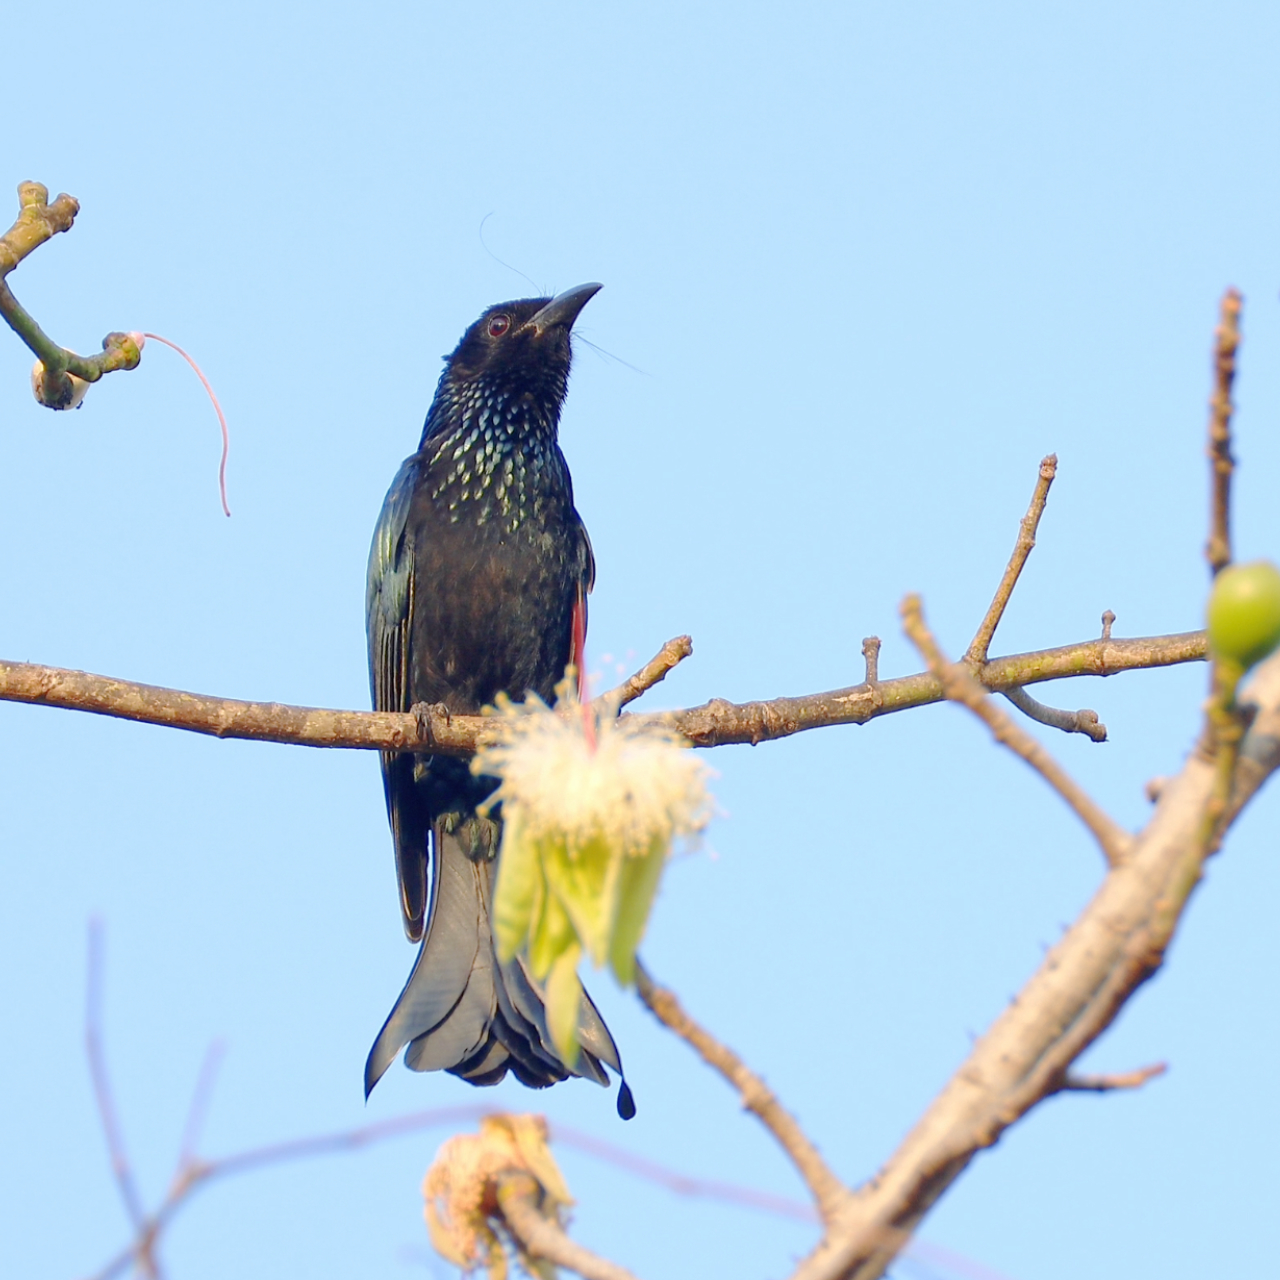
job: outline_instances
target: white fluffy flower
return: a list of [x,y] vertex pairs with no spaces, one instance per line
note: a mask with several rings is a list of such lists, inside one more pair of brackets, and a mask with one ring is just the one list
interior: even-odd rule
[[506,960],[525,947],[535,976],[548,980],[547,1000],[550,1029],[566,1061],[575,1059],[579,993],[575,966],[584,949],[598,967],[608,962],[622,983],[634,981],[634,959],[665,862],[675,841],[697,837],[712,815],[706,767],[672,732],[579,704],[562,688],[558,711],[532,697],[522,706],[500,703],[500,740],[476,753],[474,772],[500,777],[502,784],[489,803],[501,803],[504,826],[493,915],[500,957]]

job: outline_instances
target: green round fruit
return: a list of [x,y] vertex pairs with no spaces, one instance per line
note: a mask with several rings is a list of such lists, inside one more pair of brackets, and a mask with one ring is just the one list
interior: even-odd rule
[[1208,631],[1210,646],[1216,657],[1250,667],[1265,657],[1280,644],[1280,570],[1271,561],[1256,561],[1225,568],[1216,576],[1208,603]]

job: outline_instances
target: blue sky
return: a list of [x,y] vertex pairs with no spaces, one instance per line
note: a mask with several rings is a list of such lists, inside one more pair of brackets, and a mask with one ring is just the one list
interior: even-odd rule
[[[362,607],[367,542],[387,483],[416,441],[444,351],[494,301],[538,292],[603,281],[587,312],[561,436],[599,564],[588,646],[602,679],[689,631],[696,653],[648,702],[655,707],[816,691],[860,680],[862,636],[880,634],[886,676],[918,667],[897,629],[899,597],[919,589],[942,643],[960,653],[988,605],[1045,452],[1061,459],[1041,539],[994,646],[1001,653],[1090,638],[1109,607],[1119,636],[1193,629],[1203,612],[1206,479],[1202,454],[1212,331],[1223,287],[1243,289],[1236,530],[1242,556],[1278,555],[1278,11],[1264,3],[635,5],[134,6],[115,13],[75,1],[8,18],[13,88],[0,181],[38,180],[81,199],[81,219],[10,278],[17,295],[59,341],[90,352],[110,329],[151,329],[185,345],[212,378],[232,423],[229,522],[216,500],[217,426],[198,384],[172,352],[149,347],[140,370],[94,387],[80,413],[53,416],[30,399],[28,352],[0,336],[2,654],[200,691],[325,706],[367,706]],[[87,918],[107,922],[107,1042],[123,1120],[145,1192],[163,1192],[204,1045],[218,1035],[229,1045],[203,1145],[208,1155],[460,1102],[533,1110],[697,1175],[798,1197],[798,1180],[726,1089],[603,975],[590,982],[622,1048],[641,1114],[622,1127],[607,1094],[581,1082],[538,1095],[392,1070],[365,1107],[363,1057],[409,969],[374,757],[213,740],[59,712],[0,705],[0,999],[9,1050],[0,1061],[0,1144],[12,1168],[0,1221],[0,1270],[58,1278],[92,1273],[126,1236],[80,1045]],[[644,950],[654,971],[774,1086],[849,1180],[871,1175],[1099,881],[1097,852],[1057,799],[960,711],[942,706],[780,743],[715,752],[720,816],[704,850],[671,866]],[[1264,794],[1212,865],[1163,971],[1086,1059],[1098,1071],[1167,1059],[1171,1073],[1135,1095],[1054,1100],[981,1157],[925,1224],[923,1238],[1014,1280],[1267,1275],[1275,1270],[1276,800]],[[448,1275],[426,1256],[417,1185],[444,1131],[219,1184],[190,1207],[164,1248],[173,1278]],[[813,1238],[804,1225],[672,1195],[574,1151],[562,1152],[581,1239],[647,1276],[784,1275]],[[1049,739],[1060,758],[1126,826],[1145,820],[1144,781],[1176,769],[1195,734],[1205,672],[1193,667],[1046,690],[1061,705],[1096,707],[1113,740]]]

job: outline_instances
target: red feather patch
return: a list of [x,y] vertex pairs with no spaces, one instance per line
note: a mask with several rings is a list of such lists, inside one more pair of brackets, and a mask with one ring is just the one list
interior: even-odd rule
[[571,660],[577,669],[578,677],[578,695],[581,702],[587,701],[587,680],[585,648],[587,619],[585,595],[581,585],[579,585],[573,609],[571,629]]

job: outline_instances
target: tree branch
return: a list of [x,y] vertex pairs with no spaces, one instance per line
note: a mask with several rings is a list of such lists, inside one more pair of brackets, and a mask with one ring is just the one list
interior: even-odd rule
[[591,1252],[571,1239],[556,1222],[538,1210],[542,1192],[535,1178],[526,1173],[511,1172],[501,1176],[498,1182],[497,1199],[505,1224],[530,1256],[573,1271],[588,1280],[637,1280],[632,1272]]
[[1051,454],[1042,459],[1038,479],[1028,511],[1020,523],[1019,534],[1009,561],[991,604],[964,657],[965,662],[974,667],[986,660],[990,644],[1023,568],[1035,544],[1036,532],[1046,504],[1049,491],[1056,474],[1058,456]]
[[1059,1092],[1106,1092],[1138,1088],[1167,1071],[1167,1063],[1157,1063],[1125,1073],[1109,1074],[1077,1075],[1070,1072],[1064,1077]]
[[811,1192],[824,1222],[829,1226],[850,1198],[850,1192],[832,1171],[791,1114],[786,1111],[762,1078],[749,1069],[732,1050],[712,1036],[685,1012],[673,992],[658,986],[637,958],[636,967],[636,986],[641,999],[658,1020],[692,1047],[708,1065],[721,1074],[741,1095],[743,1106],[757,1115],[789,1157]]
[[[1128,999],[1159,968],[1207,856],[1202,824],[1215,792],[1217,763],[1198,750],[1163,788],[1153,816],[1121,864],[1111,869],[1091,902],[1045,958],[1037,972],[978,1043],[876,1178],[859,1189],[825,1240],[794,1274],[791,1280],[873,1280],[880,1277],[919,1221],[974,1157],[1043,1098],[1061,1090],[1071,1063],[1109,1026]],[[1280,763],[1280,655],[1261,665],[1247,693],[1258,709],[1240,751],[1241,764],[1226,821],[1230,821]]]
[[[146,1217],[133,1175],[115,1105],[113,1091],[105,1059],[102,1032],[102,993],[103,941],[100,921],[92,920],[89,927],[84,1040],[96,1104],[107,1145],[113,1176],[138,1241],[145,1239]],[[135,1254],[139,1268],[145,1276],[156,1276],[158,1271],[151,1249],[140,1245]]]
[[[450,715],[444,707],[421,707],[410,713],[333,710],[234,700],[131,682],[78,671],[0,660],[0,700],[89,712],[224,738],[255,740],[321,748],[413,750],[465,757],[490,738],[486,717]],[[815,728],[864,723],[884,715],[945,700],[941,683],[929,672],[815,694],[736,704],[718,698],[698,707],[641,716],[674,729],[697,748],[775,740]],[[1119,640],[1110,638],[993,659],[979,667],[974,678],[992,693],[1063,677],[1098,676],[1204,660],[1208,651],[1203,631],[1155,637]]]
[[874,686],[879,682],[878,670],[879,656],[882,645],[879,636],[870,636],[863,639],[861,651],[865,662],[865,669],[864,684],[869,688]]
[[639,698],[644,693],[665,679],[666,675],[693,652],[691,636],[683,635],[667,641],[657,655],[619,686],[603,695],[601,699],[620,709]]
[[1103,742],[1107,740],[1107,731],[1094,710],[1086,709],[1070,712],[1048,706],[1031,697],[1021,687],[1003,691],[1003,696],[1025,715],[1034,721],[1070,733],[1079,733],[1089,737],[1092,741]]
[[16,268],[23,259],[54,235],[70,229],[79,210],[79,204],[72,196],[60,194],[52,205],[48,204],[48,189],[42,185],[32,182],[23,182],[18,185],[19,213],[11,228],[0,237],[0,280]]
[[1213,576],[1231,562],[1230,519],[1230,486],[1235,464],[1231,451],[1232,390],[1236,368],[1236,354],[1239,343],[1239,318],[1243,299],[1236,289],[1228,289],[1222,299],[1219,324],[1215,336],[1215,388],[1211,401],[1208,450],[1211,478],[1211,528],[1205,551]]
[[995,738],[1034,768],[1074,811],[1096,839],[1108,862],[1114,866],[1125,856],[1133,839],[1072,779],[1047,750],[990,700],[982,686],[972,677],[964,663],[949,665],[924,621],[919,595],[910,595],[904,599],[901,608],[905,632],[928,663],[932,673],[941,683],[948,699],[963,704],[988,726]]

